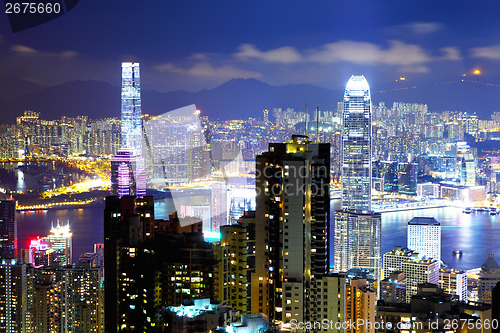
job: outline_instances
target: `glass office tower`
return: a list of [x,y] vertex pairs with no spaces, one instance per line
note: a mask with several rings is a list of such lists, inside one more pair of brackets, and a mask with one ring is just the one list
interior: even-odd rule
[[128,195],[134,195],[140,197],[145,196],[146,184],[146,179],[144,159],[142,157],[142,132],[140,82],[140,76],[139,63],[127,62],[122,62],[122,69],[121,111],[121,147],[111,161],[111,191],[113,195],[121,196]]
[[342,208],[361,213],[366,213],[371,212],[371,176],[372,137],[371,114],[371,97],[368,83],[364,76],[352,76],[347,84],[344,97],[343,123],[342,138]]
[[122,62],[122,78],[121,101],[121,147],[131,148],[135,149],[138,155],[142,155],[141,132],[141,105],[140,82],[140,76],[139,63],[129,62]]
[[381,260],[381,215],[371,211],[371,192],[372,172],[371,168],[372,146],[371,101],[369,86],[364,76],[352,76],[347,84],[344,99],[341,158],[342,162],[342,210],[335,212],[334,252],[334,272],[342,272],[357,270],[370,279],[378,280],[380,276]]

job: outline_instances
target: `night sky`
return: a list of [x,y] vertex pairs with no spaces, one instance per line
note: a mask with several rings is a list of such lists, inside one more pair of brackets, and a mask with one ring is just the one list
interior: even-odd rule
[[[477,82],[500,84],[500,1],[424,1],[412,1],[324,1],[238,0],[196,1],[82,0],[75,8],[59,18],[32,29],[12,34],[6,14],[0,20],[0,79],[17,78],[48,86],[79,79],[104,81],[119,86],[120,61],[140,61],[144,87],[164,92],[180,89],[191,91],[214,87],[232,78],[255,78],[270,84],[308,83],[331,89],[342,89],[351,74],[364,74],[372,85],[382,89],[404,75],[411,84],[427,85],[456,80],[464,74],[471,75]],[[471,74],[478,68],[482,75]]]

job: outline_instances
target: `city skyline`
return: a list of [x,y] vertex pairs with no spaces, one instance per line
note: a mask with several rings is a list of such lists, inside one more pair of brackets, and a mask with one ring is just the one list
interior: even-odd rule
[[[249,2],[208,4],[197,4],[192,12],[186,4],[158,4],[154,8],[133,2],[110,1],[102,5],[103,11],[95,12],[89,4],[81,2],[65,15],[46,24],[18,33],[11,33],[7,20],[0,21],[3,53],[0,57],[4,86],[2,98],[9,101],[28,92],[41,92],[44,88],[78,80],[94,80],[119,87],[120,83],[114,63],[121,61],[141,62],[143,91],[171,92],[177,90],[198,91],[215,88],[234,78],[252,78],[274,86],[293,84],[308,84],[340,92],[351,74],[364,74],[371,82],[374,101],[401,100],[428,103],[434,111],[455,110],[461,105],[464,111],[491,114],[498,103],[498,74],[500,70],[495,33],[497,26],[482,27],[476,17],[489,18],[499,5],[491,3],[483,7],[470,4],[455,7],[449,0],[426,6],[416,0],[403,4],[392,1],[356,8],[360,23],[345,17],[341,12],[351,12],[354,5],[348,3],[336,4],[320,1],[313,5],[278,1],[268,4]],[[44,103],[26,99],[14,103],[18,113]],[[149,38],[138,38],[136,43],[125,42],[125,36],[135,36],[140,32]],[[119,24],[106,24],[128,19],[136,21],[137,27]],[[253,19],[257,15],[273,24],[262,25],[254,24]],[[220,107],[207,103],[207,113],[220,113]],[[93,28],[89,31],[83,28],[89,17],[95,18]],[[274,95],[272,91],[255,98],[263,102]],[[318,102],[306,94],[300,104]],[[234,10],[240,18],[237,22],[227,14]],[[144,104],[146,112],[160,114],[159,110],[147,109],[152,105]],[[277,107],[290,107],[283,98]],[[335,101],[319,103],[328,109]],[[446,10],[447,16],[439,15],[439,10]],[[191,21],[188,28],[179,22]],[[218,41],[208,44],[207,39]],[[235,101],[230,94],[226,99]],[[59,36],[55,40],[46,36]],[[196,99],[190,103],[201,104]],[[119,33],[114,30],[121,26]]]
[[[500,324],[500,267],[494,257],[500,249],[500,26],[497,19],[500,4],[442,2],[426,4],[416,0],[356,3],[319,0],[315,2],[196,1],[151,3],[111,0],[96,6],[76,0],[36,5],[5,3],[7,20],[0,20],[0,102],[3,117],[0,132],[0,329],[9,332],[170,332],[185,331],[235,333],[327,332],[448,331],[447,324],[464,320],[488,333],[487,325]],[[32,14],[16,12],[23,9],[53,15],[53,19],[23,31],[13,26]]]

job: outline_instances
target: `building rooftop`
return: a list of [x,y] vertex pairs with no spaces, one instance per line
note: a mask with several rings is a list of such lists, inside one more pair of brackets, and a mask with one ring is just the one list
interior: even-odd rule
[[480,267],[489,269],[496,268],[500,268],[500,267],[496,261],[495,262],[493,253],[490,253],[488,259],[483,263],[484,264]]
[[418,257],[418,253],[416,251],[408,249],[409,248],[399,246],[395,246],[393,249],[385,253],[384,256],[387,255],[392,255],[408,257]]
[[441,224],[433,217],[415,217],[407,223],[409,224],[407,225],[431,225],[438,226]]

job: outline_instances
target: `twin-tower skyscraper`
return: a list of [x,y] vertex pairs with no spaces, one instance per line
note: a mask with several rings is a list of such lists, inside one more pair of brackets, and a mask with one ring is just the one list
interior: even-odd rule
[[371,96],[369,85],[364,76],[352,76],[347,83],[343,102],[341,154],[342,210],[335,212],[334,245],[334,269],[337,273],[352,270],[359,270],[359,273],[373,279],[379,279],[380,275],[381,243],[381,215],[374,213],[371,208],[372,158],[373,141],[372,130]]

